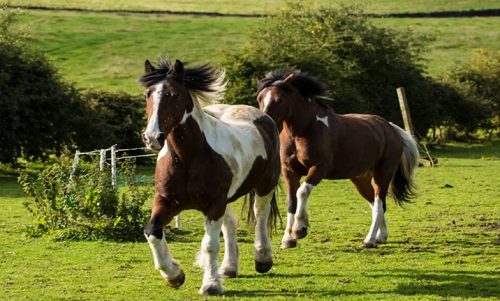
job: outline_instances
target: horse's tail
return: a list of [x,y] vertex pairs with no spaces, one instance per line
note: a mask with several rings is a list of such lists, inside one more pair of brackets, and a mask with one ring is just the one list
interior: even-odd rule
[[419,160],[419,151],[417,143],[411,135],[397,125],[391,124],[398,133],[402,139],[403,147],[403,151],[401,161],[398,166],[390,185],[390,192],[397,204],[401,206],[405,202],[409,202],[416,194],[416,184],[414,180],[414,174],[415,170],[418,166]]
[[[273,196],[270,203],[270,212],[268,220],[268,226],[269,234],[271,235],[273,231],[278,230],[277,223],[278,218],[281,223],[281,217],[277,203],[276,191],[274,191]],[[245,196],[244,199],[243,209],[248,203],[247,222],[247,227],[254,229],[256,221],[253,209],[255,201],[255,191],[253,190]]]

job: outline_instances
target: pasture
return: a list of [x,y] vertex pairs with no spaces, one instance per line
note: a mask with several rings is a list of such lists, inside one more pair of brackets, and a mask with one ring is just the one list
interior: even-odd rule
[[[500,141],[477,145],[458,145],[442,147],[431,152],[440,160],[436,168],[418,168],[419,197],[412,203],[400,209],[389,199],[388,210],[389,243],[374,249],[361,249],[360,245],[370,225],[371,211],[368,205],[357,193],[351,183],[345,180],[322,182],[312,194],[308,205],[311,225],[308,237],[299,241],[296,249],[279,250],[282,229],[274,234],[272,240],[274,267],[266,274],[259,274],[253,270],[253,235],[243,224],[239,225],[240,277],[224,281],[227,300],[287,300],[295,296],[305,300],[459,300],[470,298],[481,300],[496,299],[500,296],[500,185],[498,174],[500,167]],[[21,202],[28,200],[17,183],[15,174],[3,171],[0,178],[0,246],[0,300],[203,300],[197,293],[203,273],[201,269],[192,265],[203,235],[202,215],[193,211],[183,212],[183,229],[169,238],[169,245],[174,256],[181,261],[186,275],[186,283],[177,290],[166,287],[153,265],[152,254],[146,241],[139,243],[91,242],[60,242],[22,237],[23,225],[32,222]],[[278,202],[282,216],[286,216],[285,199],[282,195]],[[238,213],[241,200],[232,205]],[[142,172],[152,175],[151,169]]]
[[[142,75],[144,59],[155,60],[159,53],[173,57],[194,62],[221,61],[224,50],[234,50],[245,42],[249,31],[264,20],[257,18],[215,17],[131,14],[127,13],[113,14],[99,13],[26,11],[21,18],[22,23],[30,26],[34,45],[46,54],[68,81],[75,82],[78,87],[91,87],[115,91],[122,90],[129,93],[143,93],[136,83],[137,78]],[[400,30],[410,29],[420,33],[435,33],[439,39],[429,45],[429,52],[424,55],[429,61],[427,72],[434,77],[445,72],[457,62],[467,60],[476,48],[496,49],[500,43],[500,16],[486,18],[455,18],[401,19],[395,18],[373,19],[374,25],[385,26]]]
[[[82,1],[71,0],[67,1],[59,0],[39,0],[35,2],[31,0],[12,0],[11,5],[27,5],[62,8],[76,8],[96,10],[137,10],[141,11],[152,10],[165,10],[177,12],[216,12],[230,14],[273,14],[275,10],[283,6],[283,1],[277,0],[269,0],[259,1],[257,5],[254,1],[246,0],[230,1],[232,0],[183,0],[172,2],[160,2],[151,0],[139,1],[141,2],[127,0],[107,1],[84,0]],[[477,10],[495,8],[500,8],[496,0],[463,0],[459,1],[447,0],[432,0],[406,1],[403,5],[401,1],[395,0],[360,1],[356,0],[316,0],[315,5],[339,5],[342,3],[348,5],[359,3],[363,5],[368,5],[367,12],[372,13],[422,12],[464,10],[476,9]]]

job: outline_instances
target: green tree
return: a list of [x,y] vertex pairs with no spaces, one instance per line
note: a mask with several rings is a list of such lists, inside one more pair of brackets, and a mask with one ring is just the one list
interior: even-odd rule
[[231,80],[228,86],[227,98],[229,103],[256,104],[255,99],[256,75],[262,75],[275,68],[294,68],[307,72],[323,81],[329,89],[333,100],[329,103],[339,113],[367,113],[378,114],[393,122],[402,123],[396,92],[396,87],[405,87],[415,127],[421,135],[425,135],[429,127],[436,123],[438,103],[432,99],[432,87],[434,83],[430,78],[424,76],[425,61],[422,56],[427,43],[433,40],[434,36],[413,34],[410,30],[402,32],[372,25],[363,14],[362,8],[355,6],[337,8],[329,7],[314,9],[300,1],[288,1],[286,8],[274,16],[265,19],[264,23],[251,33],[248,43],[236,52],[226,53],[224,64]]

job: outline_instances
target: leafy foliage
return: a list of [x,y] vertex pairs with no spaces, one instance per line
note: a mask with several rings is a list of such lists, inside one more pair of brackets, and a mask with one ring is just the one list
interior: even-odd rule
[[[380,115],[389,120],[398,123],[402,122],[396,91],[397,87],[405,87],[414,125],[421,136],[425,136],[429,128],[440,124],[445,121],[440,113],[458,100],[455,110],[461,115],[462,109],[468,102],[464,101],[458,93],[442,83],[424,75],[425,61],[422,56],[425,51],[425,46],[435,38],[431,35],[416,35],[409,29],[403,32],[372,25],[359,6],[342,7],[338,9],[331,7],[312,9],[299,1],[289,1],[286,8],[276,16],[267,18],[263,25],[255,29],[250,35],[248,44],[235,53],[227,53],[224,64],[232,81],[228,85],[228,103],[256,104],[255,99],[256,75],[263,75],[274,68],[289,68],[300,69],[318,78],[326,84],[333,99],[329,105],[340,113],[367,113]],[[461,119],[449,114],[448,119]]]
[[146,124],[145,117],[145,105],[143,99],[137,96],[133,96],[124,92],[113,92],[91,89],[80,90],[80,96],[85,104],[88,105],[91,114],[83,117],[86,120],[76,123],[84,126],[78,129],[78,134],[74,138],[76,144],[80,146],[82,150],[89,150],[106,148],[114,144],[124,147],[140,147],[144,145],[141,139],[141,132]]
[[121,92],[113,93],[89,89],[78,91],[73,84],[66,83],[43,53],[30,49],[29,36],[16,24],[18,13],[4,8],[0,17],[0,163],[16,163],[17,158],[22,157],[28,160],[45,159],[52,153],[60,153],[65,148],[78,148],[82,150],[92,150],[98,148],[106,148],[113,144],[117,144],[128,147],[137,147],[141,145],[140,132],[145,123],[144,119],[143,104],[140,97]]
[[[451,80],[456,83],[457,89],[462,89],[469,99],[473,99],[476,103],[481,104],[485,109],[481,111],[485,113],[480,126],[485,129],[500,131],[500,52],[495,52],[479,49],[471,61],[456,68],[450,74]],[[468,110],[463,113],[467,115],[475,112],[471,110]]]
[[63,157],[60,163],[52,165],[41,172],[36,180],[29,178],[27,174],[21,173],[19,180],[25,192],[31,196],[33,202],[24,202],[25,207],[36,217],[38,224],[27,226],[26,233],[30,236],[48,235],[57,239],[95,240],[101,239],[121,241],[122,240],[136,240],[142,237],[142,228],[146,221],[146,214],[143,207],[151,192],[147,188],[139,186],[132,176],[135,170],[135,165],[130,161],[124,161],[121,167],[122,172],[127,178],[126,192],[122,193],[111,186],[109,171],[100,171],[98,162],[78,168],[72,175],[72,163],[67,157]]

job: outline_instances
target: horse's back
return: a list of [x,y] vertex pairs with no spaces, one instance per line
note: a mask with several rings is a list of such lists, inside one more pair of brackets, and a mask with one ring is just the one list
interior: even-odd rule
[[349,178],[360,175],[370,170],[381,163],[393,158],[397,161],[400,157],[402,152],[402,143],[401,138],[388,121],[381,117],[376,115],[362,114],[347,114],[345,115],[337,115],[337,123],[332,131],[335,132],[332,136],[333,143],[332,148],[333,164],[331,172],[328,178]]
[[[210,122],[212,123],[210,127],[204,127],[204,131],[206,136],[207,141],[213,150],[222,156],[228,164],[233,173],[233,182],[227,197],[233,198],[240,194],[240,189],[238,189],[241,185],[245,186],[245,179],[252,178],[265,174],[268,168],[275,169],[279,176],[279,140],[277,128],[273,121],[268,115],[253,107],[244,105],[233,105],[218,104],[205,107],[204,111],[214,118]],[[261,162],[262,159],[262,169],[255,167],[256,162]]]

